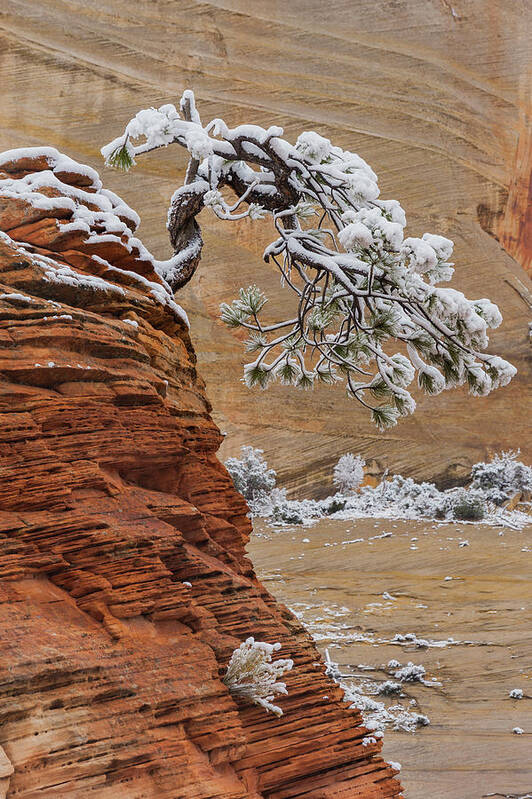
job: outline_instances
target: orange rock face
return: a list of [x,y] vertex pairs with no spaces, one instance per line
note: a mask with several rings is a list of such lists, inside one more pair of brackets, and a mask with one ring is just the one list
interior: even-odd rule
[[[0,351],[0,797],[72,799],[202,799],[377,798],[401,796],[395,771],[379,757],[380,743],[365,745],[360,716],[342,701],[342,691],[324,675],[324,667],[308,635],[286,608],[276,603],[255,577],[244,550],[250,529],[246,505],[215,455],[222,438],[211,417],[183,313],[166,292],[147,253],[133,236],[136,216],[115,196],[105,192],[95,173],[48,149],[43,153],[23,151],[0,158]],[[283,644],[279,655],[294,658],[280,720],[230,695],[221,680],[233,649],[248,636]]]

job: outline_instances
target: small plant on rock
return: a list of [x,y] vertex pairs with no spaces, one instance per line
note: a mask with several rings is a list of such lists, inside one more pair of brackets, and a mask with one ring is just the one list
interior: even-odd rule
[[253,637],[249,637],[246,641],[240,644],[234,651],[229,662],[223,681],[233,696],[243,697],[278,716],[284,715],[282,709],[272,703],[277,694],[287,695],[285,682],[278,682],[278,678],[293,668],[293,661],[289,659],[281,659],[272,662],[272,654],[280,649],[281,643],[272,644],[255,641]]

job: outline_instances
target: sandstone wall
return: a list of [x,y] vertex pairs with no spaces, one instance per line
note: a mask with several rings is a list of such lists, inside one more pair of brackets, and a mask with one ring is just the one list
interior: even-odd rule
[[[52,142],[75,157],[98,167],[100,146],[117,135],[138,108],[176,101],[186,86],[195,90],[205,118],[223,115],[229,124],[248,121],[284,125],[286,137],[294,139],[302,129],[314,128],[346,147],[359,151],[380,175],[383,196],[399,198],[407,212],[410,236],[434,231],[454,238],[457,269],[454,285],[473,296],[487,296],[499,302],[506,322],[492,337],[492,349],[517,364],[521,374],[510,386],[486,399],[473,400],[459,391],[421,402],[417,415],[382,437],[340,389],[304,394],[281,388],[252,394],[240,382],[242,355],[239,341],[217,321],[219,303],[235,293],[239,285],[256,281],[274,296],[279,294],[278,274],[261,264],[260,255],[269,230],[244,223],[237,228],[204,220],[206,245],[204,263],[182,298],[190,312],[199,360],[222,430],[229,432],[223,455],[235,454],[242,442],[262,446],[287,485],[306,493],[324,491],[334,462],[345,451],[361,452],[393,470],[446,483],[467,474],[471,463],[500,448],[521,447],[525,458],[532,456],[526,428],[525,389],[528,378],[530,290],[523,267],[530,267],[530,23],[530,5],[522,0],[294,0],[215,0],[187,3],[119,0],[81,2],[2,0],[0,64],[3,80],[1,147]],[[169,251],[164,223],[168,201],[183,173],[183,153],[169,149],[141,160],[133,176],[110,175],[105,179],[142,214],[144,239],[161,257]]]
[[[96,174],[49,148],[46,152],[24,151],[0,156],[0,231],[0,285],[0,797],[23,799],[279,799],[380,799],[401,794],[394,770],[379,757],[381,741],[365,746],[360,717],[342,701],[342,692],[324,673],[324,666],[307,633],[285,607],[276,603],[256,578],[244,551],[250,529],[246,505],[215,455],[222,437],[213,422],[183,313],[164,290],[142,245],[133,235],[136,215],[115,196],[105,192]],[[294,658],[281,720],[231,696],[221,680],[234,647],[249,636],[282,644],[281,654]]]

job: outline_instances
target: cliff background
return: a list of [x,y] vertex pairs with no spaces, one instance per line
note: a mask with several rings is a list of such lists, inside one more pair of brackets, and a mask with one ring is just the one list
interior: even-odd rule
[[[242,355],[240,341],[217,320],[219,302],[233,296],[238,287],[255,281],[271,295],[280,294],[277,273],[259,260],[269,234],[268,222],[230,226],[204,215],[205,256],[199,271],[179,299],[191,316],[193,339],[218,424],[228,435],[221,456],[233,455],[243,442],[262,447],[285,485],[306,495],[326,491],[332,466],[344,451],[358,452],[392,470],[445,483],[467,475],[471,463],[498,449],[521,447],[525,460],[532,454],[527,432],[526,393],[530,286],[525,270],[531,268],[532,236],[530,223],[531,127],[530,3],[523,0],[309,0],[139,1],[103,0],[0,0],[0,67],[2,78],[0,148],[49,144],[102,170],[99,147],[120,133],[128,119],[143,107],[176,101],[185,87],[194,89],[204,117],[223,116],[229,125],[244,122],[282,125],[291,140],[309,127],[360,153],[379,174],[383,198],[399,198],[407,214],[410,236],[434,231],[454,239],[457,270],[453,284],[472,296],[487,296],[500,304],[504,325],[493,334],[491,349],[515,363],[520,373],[510,386],[484,399],[472,399],[462,390],[421,401],[417,414],[382,436],[340,388],[303,394],[277,386],[265,393],[250,392],[240,382]],[[161,259],[169,253],[165,223],[167,204],[184,171],[184,154],[177,148],[145,156],[130,176],[107,172],[104,181],[142,215],[142,239]]]

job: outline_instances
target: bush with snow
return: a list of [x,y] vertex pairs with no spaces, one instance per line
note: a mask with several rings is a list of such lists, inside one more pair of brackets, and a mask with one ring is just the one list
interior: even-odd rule
[[475,489],[468,489],[461,488],[451,495],[451,508],[452,516],[455,520],[472,521],[479,521],[483,519],[487,512],[486,499],[484,494],[480,491],[475,491]]
[[241,458],[231,457],[224,463],[233,480],[235,487],[248,501],[252,501],[262,495],[271,492],[276,486],[276,472],[268,466],[263,456],[263,450],[249,446],[241,446]]
[[383,512],[405,518],[431,518],[443,520],[480,520],[485,516],[487,511],[485,499],[482,493],[475,490],[462,488],[444,492],[440,491],[434,484],[425,482],[418,483],[411,478],[405,478],[400,475],[395,475],[375,487],[365,486],[356,497],[349,498],[346,504],[346,510],[357,508],[361,514],[377,516]]
[[396,679],[402,682],[424,682],[426,671],[422,665],[413,663],[409,661],[407,665],[395,671],[394,675]]
[[302,524],[310,517],[314,516],[314,502],[307,500],[299,501],[295,501],[287,499],[285,490],[279,489],[270,495],[271,504],[268,513],[273,523],[284,524]]
[[386,429],[415,410],[416,404],[409,388],[414,382],[429,395],[466,384],[471,394],[482,397],[510,381],[517,370],[500,357],[486,353],[489,329],[498,327],[503,319],[496,305],[485,298],[469,299],[459,290],[437,285],[451,280],[453,242],[440,235],[405,236],[406,216],[398,201],[381,199],[377,174],[358,154],[341,148],[314,131],[303,132],[294,144],[282,138],[283,129],[245,124],[231,128],[219,117],[203,125],[192,91],[184,91],[178,111],[172,104],[141,110],[128,123],[122,135],[101,149],[107,164],[128,170],[142,154],[177,143],[188,151],[189,161],[184,184],[174,192],[166,223],[175,254],[168,261],[155,261],[157,272],[170,288],[177,291],[189,281],[199,265],[203,242],[197,218],[204,207],[222,220],[258,219],[268,215],[275,233],[262,258],[278,268],[282,285],[290,294],[294,306],[279,318],[279,310],[256,285],[241,288],[237,298],[220,306],[222,322],[247,334],[245,349],[249,356],[242,375],[247,387],[266,388],[274,382],[310,390],[315,385],[343,382],[348,396],[358,401],[379,429]]
[[[451,522],[458,521],[472,522],[483,521],[494,524],[522,527],[529,521],[529,516],[519,511],[508,512],[494,505],[482,488],[475,483],[466,489],[462,487],[441,491],[432,483],[420,482],[397,474],[375,486],[364,486],[354,493],[348,488],[322,500],[290,500],[285,489],[270,487],[275,484],[275,472],[268,467],[261,450],[256,450],[251,447],[242,447],[243,457],[239,459],[228,459],[227,465],[239,490],[247,497],[252,515],[267,518],[272,524],[291,525],[311,524],[320,519],[330,516],[343,519],[375,517],[413,519],[432,519]],[[350,455],[351,463],[363,464],[362,458]],[[522,476],[529,467],[517,463],[524,468],[517,471],[523,484]],[[344,486],[351,477],[352,471],[348,467]],[[349,485],[355,485],[357,475]]]
[[402,693],[403,687],[401,683],[400,683],[387,680],[379,686],[378,690],[378,694],[385,696],[390,696]]
[[272,662],[272,654],[282,648],[280,643],[271,644],[255,641],[253,637],[249,637],[246,641],[240,644],[234,651],[229,662],[223,681],[228,688],[232,695],[244,698],[272,712],[277,716],[283,716],[283,710],[272,703],[276,695],[287,695],[286,683],[277,681],[281,676],[292,669],[294,662],[290,659],[280,659]]
[[364,459],[351,453],[346,453],[340,457],[333,471],[333,482],[341,493],[350,493],[359,489],[364,477],[364,469],[365,463]]
[[267,518],[274,524],[291,524],[302,525],[335,514],[345,509],[348,499],[340,493],[322,500],[291,500],[287,498],[285,489],[274,488],[271,492],[258,492],[249,504],[252,515]]
[[532,494],[532,468],[517,460],[520,453],[510,450],[494,455],[491,461],[476,463],[471,469],[472,488],[479,489],[489,501],[501,506],[518,493]]

